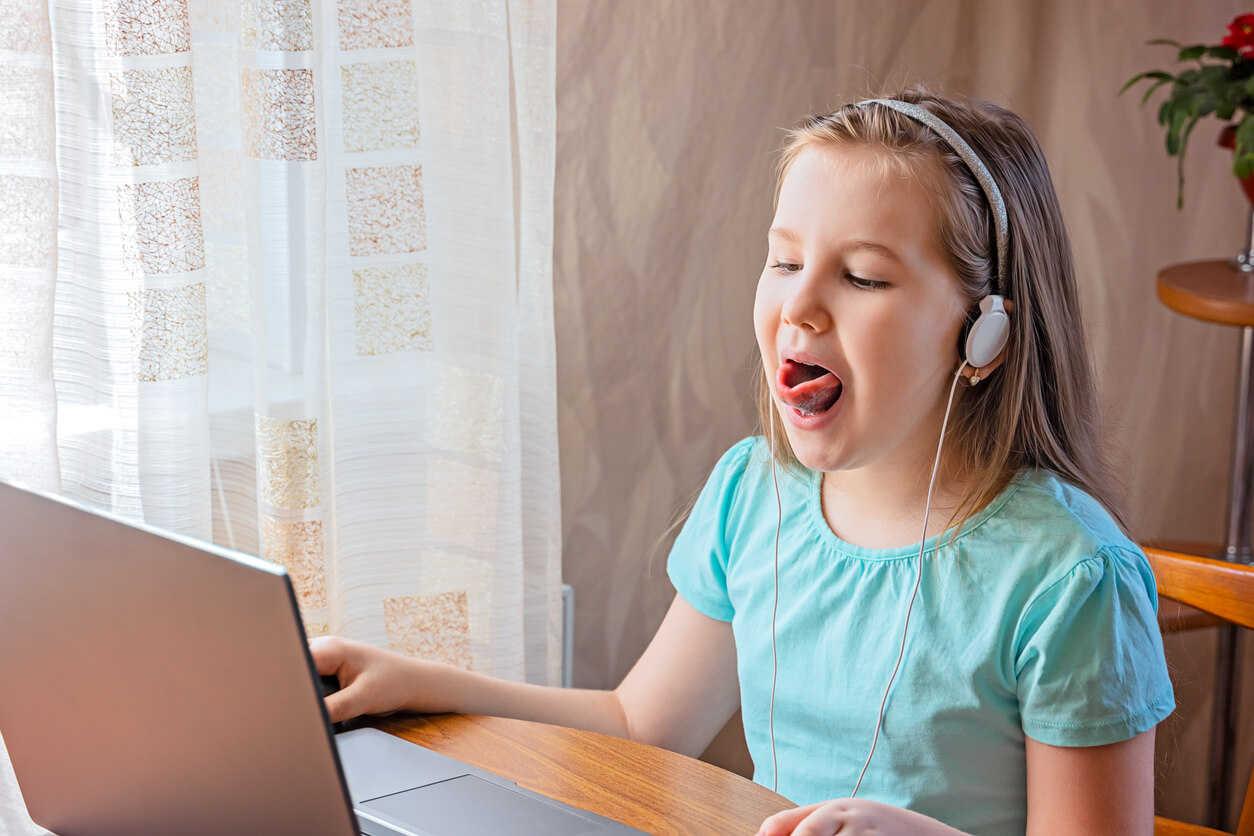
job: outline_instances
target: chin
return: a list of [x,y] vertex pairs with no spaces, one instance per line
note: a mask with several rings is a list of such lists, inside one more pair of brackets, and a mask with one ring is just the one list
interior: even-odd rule
[[845,457],[830,444],[826,444],[816,438],[804,438],[799,440],[789,435],[789,443],[794,455],[798,462],[810,470],[828,472],[841,470],[846,468]]

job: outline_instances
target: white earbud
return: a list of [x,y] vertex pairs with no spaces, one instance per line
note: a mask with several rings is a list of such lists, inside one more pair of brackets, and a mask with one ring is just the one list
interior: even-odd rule
[[983,298],[979,304],[980,313],[970,327],[965,344],[965,362],[974,369],[981,368],[994,361],[1007,344],[1009,333],[1009,317],[1005,309],[1003,296],[993,294]]

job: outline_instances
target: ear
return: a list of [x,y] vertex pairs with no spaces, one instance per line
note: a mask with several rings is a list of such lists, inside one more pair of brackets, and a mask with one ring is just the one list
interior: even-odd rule
[[[972,369],[969,373],[964,370],[963,377],[968,381],[968,385],[976,385],[970,381],[974,375],[977,381],[985,380],[998,368],[1002,365],[1005,360],[1007,351],[1009,347],[1009,340],[1007,343],[993,360],[981,367]],[[1014,303],[1010,300],[1003,300],[1003,307],[1009,319],[1013,322],[1014,310]]]

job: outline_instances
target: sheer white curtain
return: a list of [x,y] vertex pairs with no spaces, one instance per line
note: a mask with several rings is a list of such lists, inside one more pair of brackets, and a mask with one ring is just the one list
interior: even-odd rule
[[[310,634],[332,632],[509,678],[557,683],[560,666],[560,545],[551,277],[555,0],[54,0],[6,0],[0,7],[0,477],[55,491],[116,513],[254,553],[289,567]],[[0,756],[0,831],[28,828],[5,759]]]

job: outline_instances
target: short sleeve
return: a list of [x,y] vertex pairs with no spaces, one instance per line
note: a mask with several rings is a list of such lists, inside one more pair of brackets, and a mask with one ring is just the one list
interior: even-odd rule
[[668,574],[679,595],[702,614],[721,621],[732,621],[734,609],[728,595],[727,572],[730,551],[727,536],[727,523],[737,491],[755,443],[755,438],[747,438],[729,449],[716,464],[672,548],[668,560]]
[[1041,743],[1059,746],[1096,746],[1125,740],[1154,727],[1174,710],[1174,699],[1156,617],[1157,593],[1149,562],[1139,553],[1109,547],[1081,563],[1035,598],[1026,610],[1017,635],[1015,669],[1023,731]]

